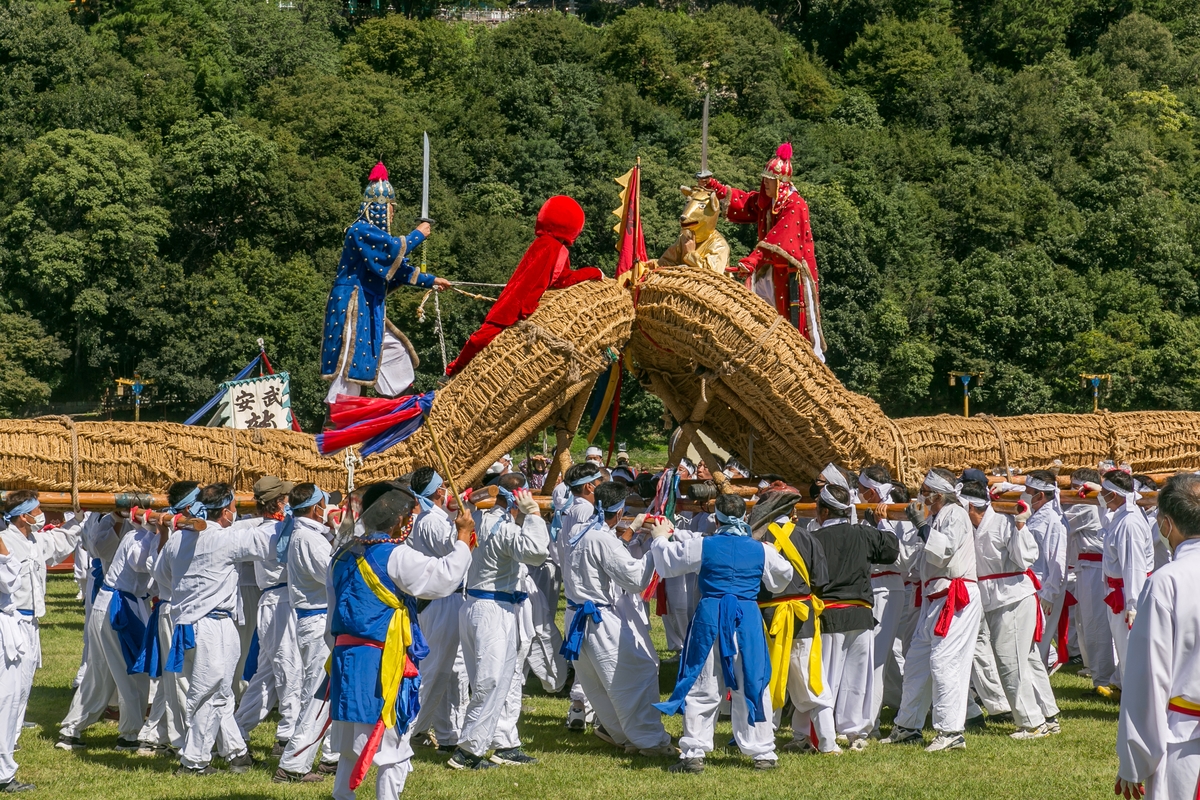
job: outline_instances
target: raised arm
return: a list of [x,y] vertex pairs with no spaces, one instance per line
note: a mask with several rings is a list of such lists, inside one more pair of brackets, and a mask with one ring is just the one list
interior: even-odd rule
[[702,558],[703,540],[698,538],[681,541],[671,541],[665,538],[657,538],[650,547],[656,570],[662,578],[675,577],[686,574],[699,572]]
[[455,591],[464,581],[471,563],[471,550],[462,540],[456,541],[451,554],[441,558],[427,556],[410,547],[394,547],[388,562],[388,575],[401,590],[417,598],[431,600],[447,596]]

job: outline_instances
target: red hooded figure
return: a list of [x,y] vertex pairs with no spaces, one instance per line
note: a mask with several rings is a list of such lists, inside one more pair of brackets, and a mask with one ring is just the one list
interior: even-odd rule
[[505,328],[529,317],[537,309],[543,293],[550,289],[562,289],[587,280],[601,280],[604,274],[596,267],[587,267],[577,270],[571,269],[568,249],[582,231],[585,219],[584,211],[574,199],[559,195],[548,199],[538,213],[535,228],[535,238],[480,327],[467,341],[458,356],[446,369],[446,376],[453,376],[459,372]]
[[807,204],[792,185],[792,146],[786,143],[779,146],[774,157],[767,162],[758,191],[748,192],[725,186],[710,178],[706,186],[728,203],[727,217],[731,222],[757,225],[758,242],[754,250],[728,270],[746,279],[748,288],[769,302],[813,343],[816,355],[824,361],[825,342],[821,333],[817,266]]

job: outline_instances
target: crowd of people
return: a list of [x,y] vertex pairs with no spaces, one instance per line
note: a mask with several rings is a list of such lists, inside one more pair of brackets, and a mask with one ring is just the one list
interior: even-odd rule
[[[624,459],[610,472],[597,448],[547,488],[545,459],[500,460],[484,479],[495,491],[468,493],[461,507],[440,473],[428,466],[345,497],[269,475],[254,483],[255,513],[241,517],[229,484],[173,483],[165,515],[137,508],[75,515],[49,525],[34,491],[7,492],[0,546],[0,790],[33,789],[16,778],[14,755],[40,656],[38,620],[45,613],[46,569],[75,552],[85,610],[83,658],[55,747],[69,751],[89,747],[82,735],[118,701],[118,750],[179,759],[179,776],[213,775],[214,752],[232,773],[252,768],[248,735],[277,709],[274,781],[308,783],[334,778],[333,797],[349,800],[373,763],[378,798],[402,792],[415,746],[438,748],[453,769],[476,770],[536,764],[519,735],[523,687],[532,674],[549,693],[570,693],[567,729],[586,731],[630,755],[674,757],[671,773],[702,773],[720,714],[729,714],[736,744],[755,770],[775,769],[779,753],[834,755],[883,745],[922,744],[929,753],[966,748],[971,729],[1011,723],[1013,740],[1034,741],[1062,731],[1050,674],[1075,658],[1101,698],[1120,700],[1118,794],[1191,798],[1200,772],[1199,604],[1185,589],[1200,577],[1200,476],[1179,474],[1163,486],[1118,468],[1076,470],[1062,489],[1053,469],[1028,472],[1021,486],[991,483],[980,470],[928,472],[915,499],[879,464],[852,473],[831,463],[804,492],[771,475],[755,480],[735,459],[709,469],[684,458],[659,474],[641,474]],[[651,638],[651,614],[660,615],[678,675],[669,698],[659,696],[660,658]],[[996,510],[999,493],[1021,491],[1012,514]],[[673,741],[662,715],[683,716],[683,735]],[[816,518],[797,517],[795,505],[815,497]],[[567,602],[563,628],[556,622],[561,594]],[[544,512],[530,485],[551,496]],[[935,736],[927,745],[923,730],[930,715]],[[1154,490],[1157,506],[1137,503]]]

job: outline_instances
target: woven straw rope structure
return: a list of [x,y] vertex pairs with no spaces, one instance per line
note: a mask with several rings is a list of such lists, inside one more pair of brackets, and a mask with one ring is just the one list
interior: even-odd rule
[[[611,281],[587,282],[561,291],[547,292],[538,310],[530,318],[501,334],[439,393],[424,426],[406,442],[368,460],[354,472],[359,485],[398,476],[421,464],[437,464],[427,427],[434,426],[446,458],[463,485],[477,480],[495,460],[534,434],[609,366],[608,349],[620,350],[628,338],[634,314],[628,294]],[[63,422],[61,416],[28,420],[0,420],[0,486],[9,489],[30,488],[44,491],[101,492],[163,491],[173,480],[232,481],[238,491],[248,491],[261,476],[272,473],[298,482],[311,480],[329,489],[344,487],[347,472],[341,455],[321,457],[312,435],[284,430],[239,430],[156,423]]]
[[722,447],[745,458],[753,435],[754,469],[760,473],[775,472],[795,481],[807,481],[830,461],[855,469],[871,463],[886,463],[897,477],[911,485],[931,466],[1025,469],[1043,467],[1060,458],[1065,469],[1094,465],[1106,458],[1130,463],[1136,470],[1152,472],[1200,468],[1200,412],[1144,412],[1085,414],[1041,414],[1006,418],[938,416],[890,420],[873,400],[848,391],[815,355],[807,341],[792,326],[780,323],[776,310],[737,283],[701,269],[671,266],[651,273],[633,290],[637,317],[627,352],[631,364],[679,422],[687,419],[701,397],[701,381],[710,400],[701,427]]

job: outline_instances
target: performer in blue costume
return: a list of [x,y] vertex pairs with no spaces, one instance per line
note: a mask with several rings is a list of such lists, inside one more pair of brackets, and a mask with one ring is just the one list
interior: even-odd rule
[[336,402],[338,395],[359,396],[363,386],[372,387],[383,397],[396,397],[412,384],[419,361],[415,351],[403,333],[387,320],[385,303],[388,294],[402,285],[441,291],[450,285],[448,281],[420,271],[404,257],[421,244],[430,232],[429,223],[423,222],[405,238],[391,236],[395,197],[384,163],[379,162],[371,172],[358,219],[346,230],[339,270],[327,301],[321,359],[321,376],[332,382],[326,400],[330,404]]
[[382,800],[398,799],[412,765],[409,725],[419,710],[420,675],[416,666],[429,652],[418,626],[416,600],[446,597],[462,584],[471,562],[470,541],[475,528],[469,515],[461,512],[456,520],[457,541],[447,557],[433,558],[401,544],[417,501],[410,492],[393,484],[378,484],[364,491],[363,529],[367,532],[336,551],[330,568],[329,595],[329,624],[334,640],[330,689],[333,746],[340,754],[333,795],[334,800],[350,800],[373,762],[377,767],[376,796]]
[[[731,715],[734,737],[741,751],[752,758],[755,769],[772,769],[777,765],[769,690],[770,670],[763,620],[756,601],[761,584],[773,593],[782,591],[793,579],[793,566],[772,547],[753,539],[745,518],[746,502],[738,495],[724,494],[716,500],[716,516],[719,526],[714,535],[670,542],[668,526],[655,526],[652,550],[657,571],[664,578],[698,572],[697,587],[700,597],[681,656],[677,683],[669,700],[654,705],[665,714],[683,713],[684,719],[680,762],[669,769],[673,772],[702,773],[705,754],[712,750],[719,703],[727,687],[732,693]],[[720,672],[715,668],[719,657]]]

